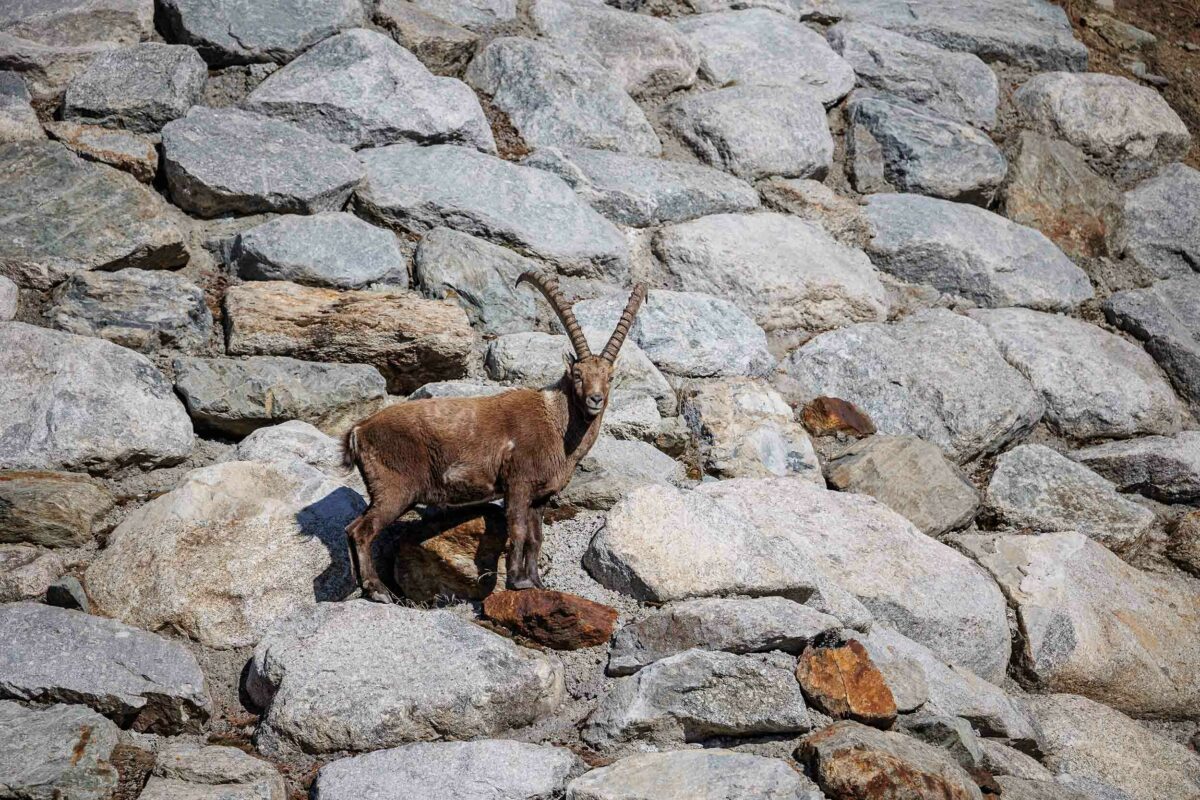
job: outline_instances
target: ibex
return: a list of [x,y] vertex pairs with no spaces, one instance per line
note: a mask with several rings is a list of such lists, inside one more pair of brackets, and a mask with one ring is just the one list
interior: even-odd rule
[[352,567],[365,596],[387,602],[391,596],[379,577],[370,551],[379,533],[417,504],[447,506],[484,502],[503,497],[508,531],[507,587],[511,589],[542,588],[538,564],[542,540],[542,512],[548,500],[567,485],[579,461],[587,454],[599,435],[616,359],[646,293],[645,285],[636,285],[612,335],[599,356],[592,355],[580,325],[553,278],[526,271],[517,280],[537,287],[547,298],[569,336],[575,355],[567,357],[566,372],[558,382],[544,389],[517,389],[486,397],[424,399],[400,404],[380,411],[353,426],[344,436],[345,465],[356,464],[368,489],[370,504],[365,513],[347,527]]

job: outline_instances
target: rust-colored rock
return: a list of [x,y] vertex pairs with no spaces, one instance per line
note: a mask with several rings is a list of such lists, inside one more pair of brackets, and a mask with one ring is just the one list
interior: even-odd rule
[[619,613],[613,608],[575,595],[551,590],[532,589],[520,591],[504,591],[493,594],[484,601],[483,612],[486,618],[507,628],[524,637],[554,649],[571,650],[602,645],[610,639]]
[[143,183],[152,183],[158,170],[158,154],[154,141],[148,137],[130,131],[68,122],[52,122],[45,127],[51,137],[59,141],[85,159],[106,164],[129,173]]
[[498,586],[503,586],[506,575],[504,552],[508,541],[503,509],[490,504],[436,512],[417,522],[402,522],[397,527],[393,574],[398,587],[406,599],[422,603],[430,603],[446,599],[482,600]]
[[860,438],[874,434],[876,430],[875,426],[867,415],[850,402],[832,397],[818,397],[805,405],[801,412],[801,420],[806,429],[815,436],[831,435],[841,433]]
[[800,656],[796,673],[806,700],[821,711],[837,719],[852,719],[875,727],[888,728],[896,718],[897,710],[893,696],[883,677],[860,642],[852,640],[845,645],[837,647],[816,647],[809,645]]

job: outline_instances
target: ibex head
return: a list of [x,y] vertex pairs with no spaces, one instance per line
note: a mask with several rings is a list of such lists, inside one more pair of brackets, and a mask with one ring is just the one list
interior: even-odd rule
[[646,295],[646,286],[640,283],[635,286],[613,333],[601,354],[597,356],[592,354],[582,330],[573,312],[572,306],[566,302],[555,279],[550,276],[533,272],[524,272],[516,283],[528,282],[538,288],[546,297],[562,323],[572,344],[574,355],[568,358],[567,368],[575,402],[590,417],[596,417],[604,411],[607,403],[612,376],[618,354]]

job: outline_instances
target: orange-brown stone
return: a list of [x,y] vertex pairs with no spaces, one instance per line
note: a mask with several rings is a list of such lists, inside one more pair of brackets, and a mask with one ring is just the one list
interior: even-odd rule
[[871,435],[876,432],[875,426],[867,415],[850,402],[838,398],[828,397],[818,397],[805,405],[801,412],[801,421],[810,434],[819,436],[843,433],[859,438]]
[[504,553],[508,541],[503,509],[490,504],[438,512],[416,522],[402,522],[397,526],[393,573],[396,584],[406,599],[421,603],[430,603],[451,599],[478,600],[485,598],[498,586],[503,586],[506,577]]
[[601,645],[607,642],[613,633],[618,614],[613,608],[575,595],[552,590],[531,589],[519,591],[504,591],[493,594],[484,601],[483,612],[486,618],[538,643],[554,649],[571,650]]
[[881,673],[871,660],[864,647],[856,640],[851,640],[845,646],[824,648],[808,646],[799,658],[796,674],[806,699],[819,710],[837,719],[851,719],[885,729],[895,720],[897,712],[894,698]]

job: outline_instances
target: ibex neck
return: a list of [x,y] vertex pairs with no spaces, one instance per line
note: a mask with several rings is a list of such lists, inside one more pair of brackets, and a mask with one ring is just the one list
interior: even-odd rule
[[558,388],[562,395],[562,406],[565,410],[566,417],[563,432],[564,455],[572,472],[579,462],[590,450],[599,436],[602,425],[603,412],[591,418],[575,402],[573,388],[568,378],[564,378]]

